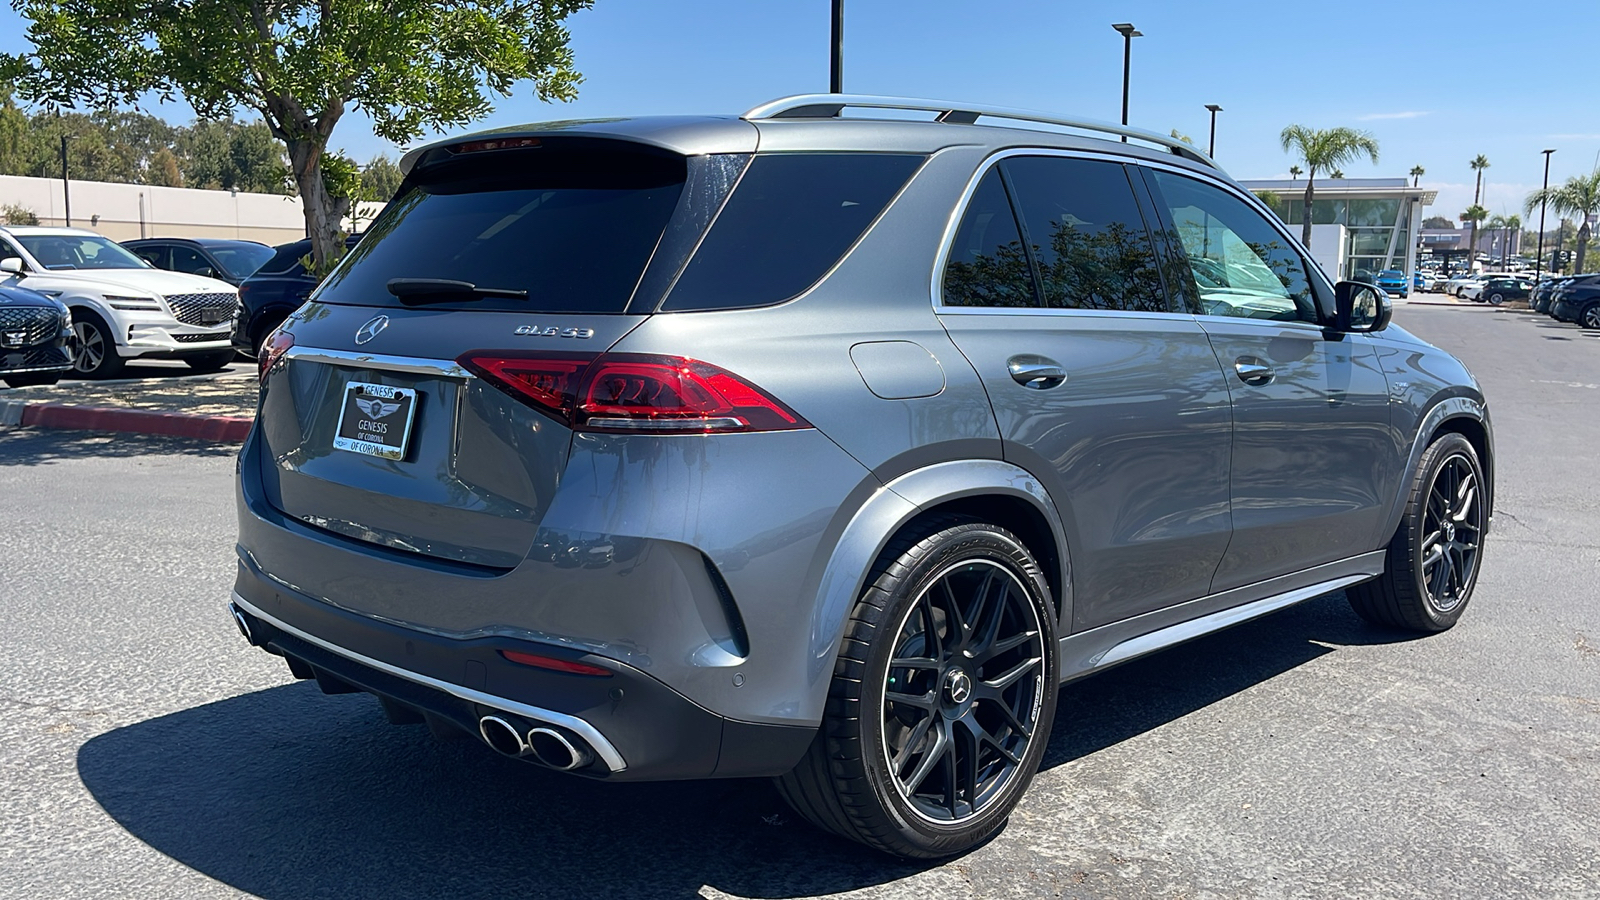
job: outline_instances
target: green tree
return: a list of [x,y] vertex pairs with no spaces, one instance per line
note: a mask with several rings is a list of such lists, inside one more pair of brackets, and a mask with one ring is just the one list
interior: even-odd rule
[[1574,272],[1584,272],[1587,246],[1592,236],[1590,219],[1600,215],[1600,168],[1587,175],[1570,177],[1563,184],[1540,189],[1529,195],[1524,206],[1524,212],[1529,215],[1543,203],[1547,204],[1548,208],[1562,218],[1571,217],[1580,223],[1576,234],[1577,246]]
[[1417,165],[1412,167],[1408,174],[1412,176],[1414,180],[1413,186],[1416,187],[1420,181],[1420,177],[1425,174],[1425,169],[1422,165]]
[[1173,128],[1170,132],[1171,137],[1187,144],[1193,145],[1194,141],[1191,137],[1180,132],[1177,128]]
[[1299,125],[1290,125],[1281,132],[1280,139],[1283,151],[1296,153],[1307,168],[1307,184],[1303,199],[1302,242],[1309,248],[1311,240],[1315,177],[1319,170],[1336,170],[1343,164],[1367,155],[1375,164],[1379,157],[1378,141],[1369,133],[1345,127],[1326,129],[1314,129]]
[[531,80],[535,98],[544,101],[573,99],[581,77],[574,67],[564,20],[594,0],[478,0],[469,4],[412,0],[327,0],[281,3],[264,0],[70,0],[12,0],[27,26],[33,52],[4,57],[0,77],[12,76],[22,98],[59,107],[85,103],[97,109],[132,104],[151,91],[165,98],[182,96],[203,119],[230,119],[241,107],[256,112],[286,148],[318,269],[328,269],[343,251],[337,179],[326,178],[329,141],[343,115],[354,105],[372,118],[378,135],[401,144],[432,130],[463,126],[492,110],[490,94],[507,95],[518,81]]
[[363,200],[385,202],[393,197],[402,180],[402,174],[397,164],[386,155],[378,153],[362,168],[361,177],[363,189]]
[[198,119],[177,137],[177,152],[182,160],[185,183],[192,187],[233,190],[262,193],[284,193],[288,185],[288,171],[282,147],[265,124]]
[[1489,210],[1475,203],[1460,215],[1461,221],[1469,223],[1471,229],[1468,250],[1467,271],[1471,271],[1475,263],[1477,254],[1476,240],[1479,223],[1490,217]]
[[1303,170],[1297,165],[1293,165],[1289,168],[1289,172],[1291,175],[1291,180],[1297,180],[1299,175],[1303,174]]
[[[1481,191],[1483,171],[1490,167],[1490,163],[1485,155],[1480,154],[1469,162],[1469,167],[1475,171],[1476,179],[1473,206],[1477,208],[1481,200]],[[1469,240],[1469,253],[1468,266],[1470,270],[1476,258],[1478,222],[1488,214],[1471,221],[1471,234]]]
[[1422,223],[1422,227],[1434,229],[1452,229],[1456,227],[1455,222],[1445,217],[1436,215],[1425,218]]

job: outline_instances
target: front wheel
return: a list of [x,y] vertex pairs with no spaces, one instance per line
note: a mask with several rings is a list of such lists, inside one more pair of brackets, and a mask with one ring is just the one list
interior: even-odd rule
[[1385,572],[1379,578],[1347,589],[1347,598],[1356,613],[1371,623],[1424,633],[1442,632],[1456,624],[1470,599],[1480,567],[1483,538],[1487,523],[1486,484],[1481,463],[1471,443],[1460,434],[1446,433],[1429,446],[1422,455],[1401,523],[1388,547]]
[[72,314],[72,333],[69,343],[74,373],[85,378],[113,378],[124,368],[124,362],[117,352],[115,341],[109,328],[98,315],[83,309],[73,309]]
[[1492,292],[1487,299],[1489,304],[1496,306],[1503,304],[1505,298],[1503,294],[1499,292]]
[[1039,563],[1015,535],[994,525],[947,516],[894,541],[882,556],[846,627],[821,727],[806,756],[777,786],[795,810],[820,827],[902,857],[939,858],[970,850],[999,831],[1036,772],[1049,739],[1057,689],[1053,603]]
[[1583,328],[1593,330],[1600,330],[1600,302],[1587,307],[1580,313],[1578,321]]

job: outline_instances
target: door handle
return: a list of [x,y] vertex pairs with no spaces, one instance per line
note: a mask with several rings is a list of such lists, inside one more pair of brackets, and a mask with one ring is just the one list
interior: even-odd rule
[[1067,377],[1065,370],[1053,360],[1037,355],[1025,354],[1011,357],[1007,362],[1007,369],[1014,381],[1029,389],[1043,390],[1055,387],[1063,383]]
[[1243,356],[1236,360],[1235,370],[1240,380],[1249,385],[1256,386],[1261,386],[1271,383],[1275,376],[1273,369],[1264,361],[1258,358],[1250,356]]

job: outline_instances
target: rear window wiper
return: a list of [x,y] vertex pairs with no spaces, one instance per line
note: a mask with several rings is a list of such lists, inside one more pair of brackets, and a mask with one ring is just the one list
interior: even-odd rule
[[425,278],[395,278],[387,282],[387,290],[406,305],[419,305],[438,302],[451,302],[465,298],[500,297],[526,300],[529,294],[526,290],[480,287],[470,282],[447,279]]

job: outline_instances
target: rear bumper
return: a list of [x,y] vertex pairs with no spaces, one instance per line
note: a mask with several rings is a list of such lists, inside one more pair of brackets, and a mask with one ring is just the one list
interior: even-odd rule
[[[381,622],[321,603],[276,583],[242,560],[231,607],[250,643],[285,658],[298,677],[315,677],[326,692],[364,691],[378,696],[393,720],[446,723],[478,737],[481,719],[494,715],[523,734],[534,727],[550,727],[591,752],[593,760],[570,771],[599,779],[640,781],[778,775],[793,767],[813,738],[815,729],[737,722],[708,711],[638,669],[601,656],[503,637],[456,640]],[[502,649],[602,667],[609,676],[569,674],[513,663],[501,656]]]

